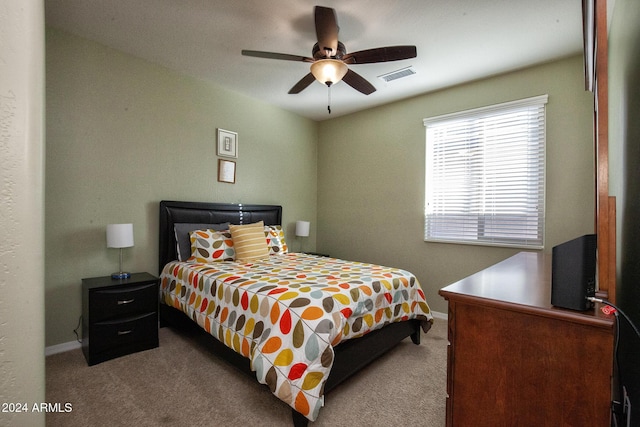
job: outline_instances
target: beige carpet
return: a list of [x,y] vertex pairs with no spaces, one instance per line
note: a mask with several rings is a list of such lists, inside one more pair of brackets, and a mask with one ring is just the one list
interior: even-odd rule
[[[243,426],[292,426],[290,408],[270,393],[268,389],[216,357],[184,335],[169,328],[161,328],[160,333],[160,347],[88,367],[80,349],[46,357],[46,401],[53,403],[71,403],[73,411],[66,413],[48,413],[46,426]],[[407,338],[394,349],[327,395],[318,419],[308,426],[445,426],[446,370],[446,321],[437,319],[434,326],[422,339],[421,346],[416,346]]]

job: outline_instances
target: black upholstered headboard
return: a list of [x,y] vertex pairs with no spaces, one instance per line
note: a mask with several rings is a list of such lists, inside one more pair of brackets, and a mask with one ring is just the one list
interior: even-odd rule
[[169,262],[178,259],[177,254],[174,223],[201,223],[214,224],[228,222],[232,224],[247,224],[263,220],[266,225],[281,225],[282,217],[282,206],[276,205],[258,205],[194,202],[170,201],[161,201],[159,212],[159,271]]

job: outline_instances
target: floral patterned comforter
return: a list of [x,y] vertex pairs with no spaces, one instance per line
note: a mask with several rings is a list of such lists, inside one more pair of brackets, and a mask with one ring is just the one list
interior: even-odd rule
[[316,419],[323,402],[323,386],[330,373],[334,357],[333,347],[345,340],[359,337],[388,323],[410,319],[422,320],[423,331],[428,330],[433,319],[421,288],[415,277],[407,271],[375,265],[297,253],[288,253],[250,264],[231,262],[200,263],[172,262],[165,266],[161,275],[161,301],[184,312],[205,330],[232,349],[250,359],[259,382],[267,384],[275,395],[312,421]]

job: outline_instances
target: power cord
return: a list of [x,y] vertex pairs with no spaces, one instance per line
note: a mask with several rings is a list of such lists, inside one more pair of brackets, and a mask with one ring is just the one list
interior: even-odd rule
[[619,343],[620,333],[619,317],[618,313],[622,314],[622,315],[633,329],[636,335],[640,338],[640,334],[639,330],[623,310],[608,301],[593,297],[587,297],[587,300],[600,303],[613,308],[613,313],[616,318],[616,330],[614,350],[614,357],[617,368],[620,386],[619,395],[621,401],[612,401],[612,413],[627,418],[627,425],[630,425],[630,415],[628,405],[627,407],[628,399],[622,376],[619,359],[618,347]]
[[604,304],[614,308],[616,311],[623,315],[623,316],[629,324],[633,329],[636,335],[640,338],[640,332],[633,322],[631,320],[620,308],[613,304],[608,301],[601,299],[593,297],[588,297],[587,299],[592,302],[596,302]]
[[72,331],[75,333],[77,341],[80,343],[82,343],[82,341],[79,336],[78,330],[80,329],[82,319],[82,315],[80,315],[77,327]]

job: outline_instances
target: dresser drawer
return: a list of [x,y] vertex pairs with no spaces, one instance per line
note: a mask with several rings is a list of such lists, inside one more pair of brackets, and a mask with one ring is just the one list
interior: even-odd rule
[[158,315],[156,311],[135,316],[111,321],[97,322],[91,325],[90,338],[91,353],[97,353],[130,345],[153,341],[157,344],[158,338]]
[[157,283],[150,283],[132,286],[114,287],[92,290],[89,300],[90,323],[127,316],[138,313],[154,312],[157,311],[158,297],[157,293],[158,291]]

